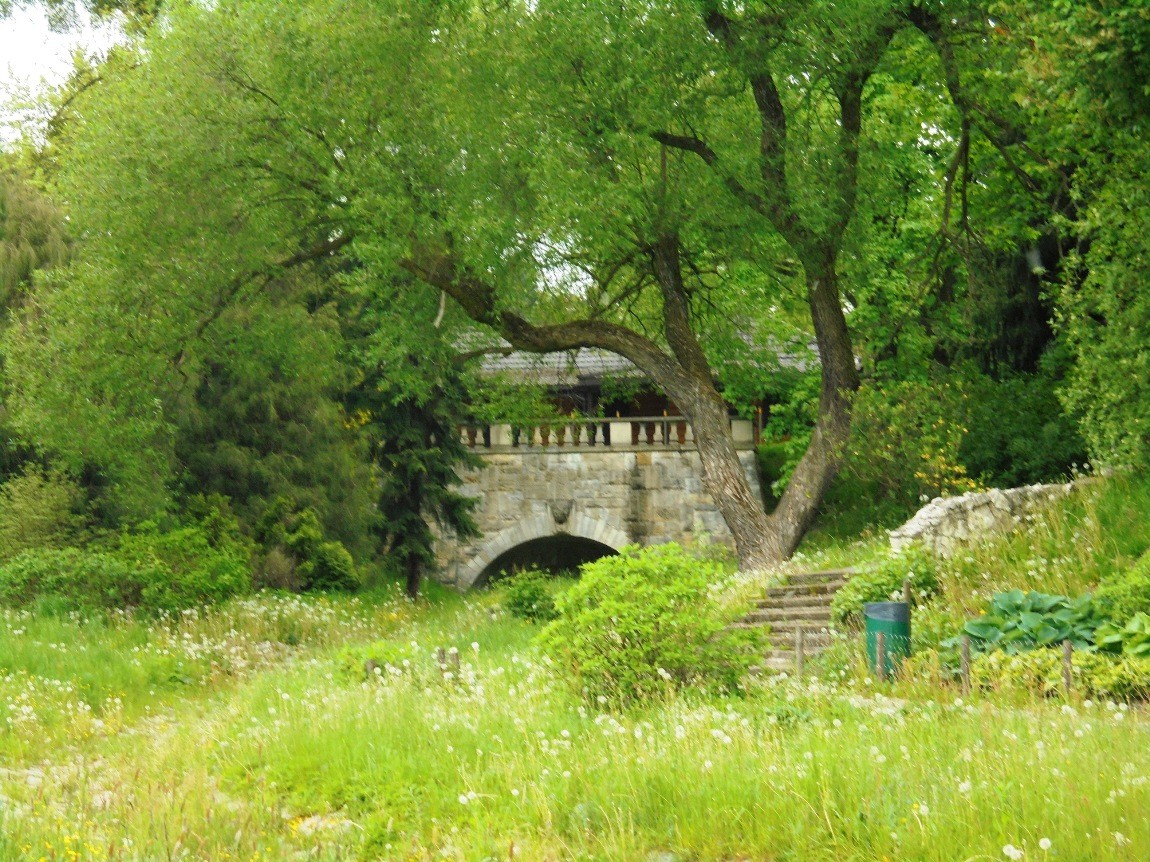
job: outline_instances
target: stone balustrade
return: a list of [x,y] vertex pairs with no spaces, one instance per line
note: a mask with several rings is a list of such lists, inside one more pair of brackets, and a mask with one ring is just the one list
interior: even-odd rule
[[[471,448],[501,452],[520,450],[609,448],[617,451],[694,449],[694,439],[690,423],[682,416],[641,417],[590,418],[560,417],[516,425],[504,424],[464,425],[460,430],[462,441]],[[751,448],[756,441],[756,430],[750,420],[731,418],[731,430],[737,450]]]

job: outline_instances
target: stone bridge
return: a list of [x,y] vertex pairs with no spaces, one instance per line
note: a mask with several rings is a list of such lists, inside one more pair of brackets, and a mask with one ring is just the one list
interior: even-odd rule
[[[461,491],[480,500],[474,513],[482,534],[478,539],[461,541],[449,534],[440,536],[436,549],[441,579],[463,590],[482,584],[515,566],[536,563],[565,568],[618,551],[627,544],[691,543],[705,540],[730,544],[730,534],[712,498],[703,487],[701,465],[687,422],[671,417],[640,418],[605,421],[579,421],[520,428],[499,425],[464,429],[464,439],[484,456],[485,467],[461,473]],[[732,420],[732,430],[739,456],[754,490],[759,490],[751,421]]]

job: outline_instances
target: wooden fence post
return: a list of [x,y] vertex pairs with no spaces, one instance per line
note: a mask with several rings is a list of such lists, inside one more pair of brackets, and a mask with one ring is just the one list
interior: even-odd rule
[[458,649],[453,647],[448,650],[447,656],[449,669],[457,678],[460,668],[460,657]]

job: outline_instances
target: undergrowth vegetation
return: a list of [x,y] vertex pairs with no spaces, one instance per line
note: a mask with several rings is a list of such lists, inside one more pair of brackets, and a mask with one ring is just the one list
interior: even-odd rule
[[[260,592],[207,608],[155,613],[6,610],[0,619],[0,858],[16,860],[334,860],[787,859],[833,860],[997,858],[1141,859],[1150,843],[1150,726],[1135,702],[1150,691],[1150,662],[1136,651],[1150,636],[1134,613],[1123,636],[1101,623],[1094,628],[1097,650],[1074,652],[1074,690],[1063,691],[1059,649],[989,649],[975,656],[973,692],[963,695],[940,646],[1009,589],[1051,592],[1050,615],[1098,584],[1120,582],[1146,550],[1145,485],[1122,478],[1089,486],[1005,536],[947,562],[914,551],[891,557],[871,543],[834,550],[867,571],[856,597],[889,596],[909,570],[924,574],[914,614],[915,656],[891,684],[871,678],[854,635],[841,636],[803,679],[745,677],[739,651],[725,652],[714,676],[703,675],[707,646],[725,638],[723,625],[743,608],[749,586],[724,569],[672,547],[626,553],[588,566],[579,582],[558,585],[537,571],[465,597],[437,589],[419,604],[389,593],[320,598]],[[555,621],[544,625],[537,614],[542,595],[554,600]]]
[[[100,638],[129,666],[137,638],[177,653],[181,641],[230,632],[234,649],[249,654],[278,637],[282,654],[236,676],[207,678],[198,697],[173,696],[121,707],[94,706],[90,717],[51,718],[38,707],[35,727],[9,723],[1,785],[0,856],[15,860],[47,858],[55,848],[74,848],[79,859],[491,859],[642,859],[654,854],[701,860],[753,858],[949,860],[974,854],[998,859],[1007,845],[1041,859],[1040,841],[1076,859],[1140,859],[1150,831],[1142,812],[1150,800],[1150,764],[1144,723],[1132,710],[975,698],[963,702],[951,690],[879,689],[861,677],[837,683],[782,680],[749,683],[730,697],[661,694],[614,713],[584,702],[531,644],[539,628],[501,614],[497,596],[443,597],[421,608],[387,596],[372,602],[256,597],[206,617],[144,627],[132,620],[106,623],[126,640]],[[105,667],[103,655],[90,657],[73,636],[35,626],[86,627],[77,621],[37,621],[17,613],[0,637],[0,650],[11,665],[13,644],[29,637],[72,641],[54,672],[61,687],[75,686],[84,669]],[[381,636],[407,654],[371,678],[341,670],[343,647]],[[438,647],[459,650],[459,672],[444,672],[434,658]],[[46,697],[48,674],[43,666],[9,675],[41,680],[31,699]],[[52,752],[30,741],[47,725],[56,728]],[[293,629],[297,647],[282,646]]]

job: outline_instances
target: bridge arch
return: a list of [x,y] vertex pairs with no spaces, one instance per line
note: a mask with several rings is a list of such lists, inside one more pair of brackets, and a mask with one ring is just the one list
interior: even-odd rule
[[592,518],[582,512],[574,512],[569,515],[563,523],[558,523],[553,515],[539,515],[525,519],[513,527],[504,530],[490,537],[479,552],[458,569],[456,584],[463,589],[468,589],[475,585],[493,562],[504,553],[527,542],[562,535],[585,539],[607,547],[617,552],[631,542],[624,531],[604,521]]

